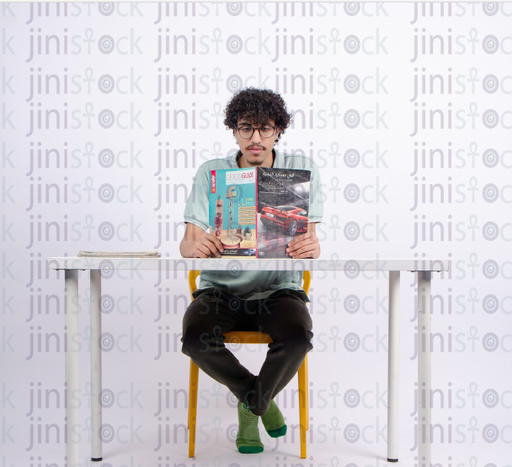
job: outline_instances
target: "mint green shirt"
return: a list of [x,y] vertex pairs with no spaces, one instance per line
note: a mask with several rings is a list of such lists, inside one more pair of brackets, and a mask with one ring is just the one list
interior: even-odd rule
[[[274,292],[281,289],[302,290],[302,272],[258,271],[205,271],[200,273],[200,282],[197,293],[204,289],[215,287],[225,288],[232,294],[246,300],[266,298]],[[236,159],[236,155],[223,159],[217,159],[206,162],[199,167],[194,180],[191,192],[187,201],[184,214],[184,221],[196,225],[206,231],[209,227],[209,175],[211,170],[239,168]],[[300,155],[283,155],[274,148],[275,157],[273,167],[278,168],[302,169],[311,171],[309,212],[308,219],[309,223],[316,223],[321,222],[323,214],[323,200],[321,183],[317,166],[310,158]]]

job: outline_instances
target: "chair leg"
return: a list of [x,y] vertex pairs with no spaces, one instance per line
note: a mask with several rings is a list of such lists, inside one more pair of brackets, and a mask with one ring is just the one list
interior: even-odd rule
[[310,426],[309,411],[309,380],[308,363],[308,359],[306,354],[304,361],[305,371],[305,387],[306,411],[306,431],[309,431]]
[[301,458],[306,459],[307,455],[306,432],[308,428],[308,409],[307,402],[308,404],[307,385],[307,355],[298,371],[299,399],[300,423],[300,428]]
[[189,457],[192,458],[195,456],[195,443],[196,427],[197,405],[198,383],[198,379],[199,369],[197,365],[190,359],[190,370],[189,393],[188,421],[189,435]]

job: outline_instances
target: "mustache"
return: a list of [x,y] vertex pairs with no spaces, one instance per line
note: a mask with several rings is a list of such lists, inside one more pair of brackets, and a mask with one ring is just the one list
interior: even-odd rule
[[245,149],[255,148],[259,148],[263,150],[265,149],[265,147],[258,145],[250,145]]

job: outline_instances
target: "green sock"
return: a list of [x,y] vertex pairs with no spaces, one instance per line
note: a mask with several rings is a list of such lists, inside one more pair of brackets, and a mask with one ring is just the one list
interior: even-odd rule
[[269,408],[265,415],[262,415],[261,418],[267,432],[271,437],[275,438],[283,436],[286,434],[287,428],[282,414],[277,406],[273,400],[272,400]]
[[258,453],[262,452],[264,448],[259,436],[258,425],[259,417],[253,413],[240,402],[237,403],[239,427],[236,440],[236,445],[240,453]]

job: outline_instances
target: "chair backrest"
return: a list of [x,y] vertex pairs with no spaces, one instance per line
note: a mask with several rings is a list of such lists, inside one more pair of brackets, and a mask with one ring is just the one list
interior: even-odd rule
[[191,294],[191,298],[193,301],[192,293],[196,290],[197,290],[196,280],[200,273],[200,271],[198,270],[190,270],[189,273],[188,278],[190,294]]
[[[196,280],[200,273],[200,270],[190,270],[189,273],[188,279],[191,298],[193,301],[192,293],[197,290]],[[309,291],[311,282],[311,275],[310,271],[303,271],[303,290],[309,295]]]

